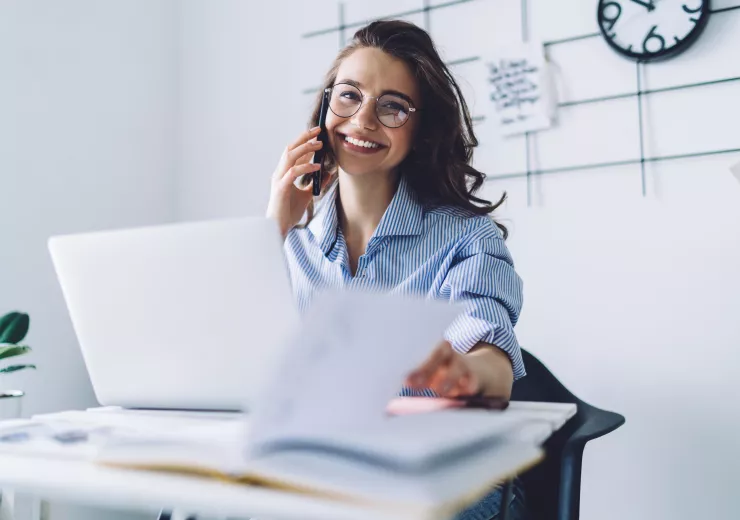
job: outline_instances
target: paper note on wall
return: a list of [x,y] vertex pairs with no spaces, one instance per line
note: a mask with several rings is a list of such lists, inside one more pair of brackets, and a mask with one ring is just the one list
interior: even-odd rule
[[487,116],[494,119],[501,135],[505,136],[546,129],[553,125],[555,114],[555,100],[554,91],[543,46],[535,43],[524,43],[500,48],[492,52],[484,61],[487,73],[487,90],[488,103]]
[[729,169],[737,181],[740,182],[740,163],[738,163],[733,166]]

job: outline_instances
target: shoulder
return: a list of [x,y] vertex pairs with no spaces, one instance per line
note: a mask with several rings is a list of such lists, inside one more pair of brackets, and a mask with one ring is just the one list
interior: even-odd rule
[[487,215],[478,215],[469,210],[452,206],[441,206],[426,211],[425,220],[429,230],[445,231],[453,233],[462,241],[466,242],[490,239],[503,241],[503,235],[491,216]]

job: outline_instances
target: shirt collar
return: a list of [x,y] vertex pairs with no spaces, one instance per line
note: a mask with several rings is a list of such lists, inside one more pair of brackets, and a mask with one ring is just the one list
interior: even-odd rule
[[410,190],[407,182],[403,174],[400,178],[398,187],[391,202],[380,221],[376,230],[373,236],[398,236],[421,235],[422,231],[423,207],[414,198]]
[[[423,207],[413,197],[405,178],[401,175],[396,192],[378,225],[373,237],[421,235],[422,231]],[[328,253],[337,239],[338,215],[336,207],[336,198],[338,194],[338,182],[331,189],[325,196],[308,228],[316,239],[324,254]]]

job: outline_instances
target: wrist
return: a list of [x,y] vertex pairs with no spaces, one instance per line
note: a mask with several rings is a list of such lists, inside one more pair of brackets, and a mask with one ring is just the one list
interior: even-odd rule
[[275,215],[271,212],[269,208],[266,213],[265,217],[272,220],[277,224],[280,235],[283,241],[287,238],[288,233],[293,226],[288,226],[283,222]]

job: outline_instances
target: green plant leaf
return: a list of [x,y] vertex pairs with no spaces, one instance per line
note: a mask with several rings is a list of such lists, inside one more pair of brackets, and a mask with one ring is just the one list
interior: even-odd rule
[[31,348],[27,346],[21,345],[10,344],[4,343],[6,344],[0,344],[0,359],[3,359],[25,354],[31,350]]
[[11,312],[0,318],[0,343],[20,343],[28,332],[30,324],[30,319],[28,314],[19,312]]
[[18,371],[29,368],[30,369],[36,369],[36,366],[32,364],[27,364],[25,365],[13,365],[0,369],[0,373],[10,373]]

